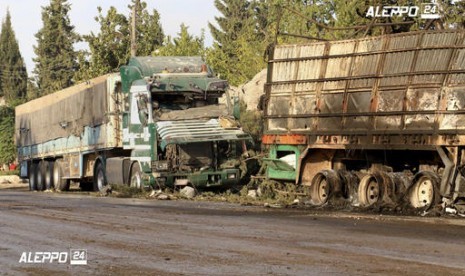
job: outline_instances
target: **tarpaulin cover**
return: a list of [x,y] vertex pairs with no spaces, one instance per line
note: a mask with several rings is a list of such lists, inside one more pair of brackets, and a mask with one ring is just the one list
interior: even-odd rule
[[16,107],[16,140],[17,146],[27,146],[42,143],[59,138],[64,138],[73,135],[79,137],[82,135],[85,126],[93,127],[105,123],[107,110],[107,79],[109,75],[105,75],[40,98],[34,100]]

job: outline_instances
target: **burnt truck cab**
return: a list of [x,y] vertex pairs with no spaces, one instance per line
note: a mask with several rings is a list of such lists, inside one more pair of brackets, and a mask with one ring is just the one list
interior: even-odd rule
[[126,111],[123,115],[123,149],[131,151],[131,161],[135,164],[129,175],[131,185],[136,186],[147,184],[157,187],[191,185],[197,187],[225,187],[238,184],[243,173],[239,168],[241,164],[240,157],[246,150],[246,142],[252,138],[243,132],[235,120],[230,116],[232,108],[218,104],[220,98],[228,89],[228,82],[217,78],[201,57],[137,57],[130,60],[128,64],[120,69],[124,102]]

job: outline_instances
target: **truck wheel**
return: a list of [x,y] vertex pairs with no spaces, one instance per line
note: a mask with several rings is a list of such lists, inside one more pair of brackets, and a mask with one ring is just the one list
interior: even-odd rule
[[380,200],[381,196],[381,189],[380,184],[376,178],[372,175],[370,174],[363,177],[360,182],[358,190],[358,199],[361,206],[366,207],[371,206],[378,202]]
[[136,188],[138,189],[142,189],[143,185],[142,182],[142,178],[141,171],[139,163],[138,164],[137,162],[132,165],[130,177],[130,187]]
[[419,172],[414,178],[412,183],[413,183],[408,192],[410,205],[414,208],[419,208],[427,210],[435,205],[439,202],[440,198],[438,184],[440,180],[436,174],[429,172]]
[[52,189],[54,185],[53,184],[53,161],[44,161],[44,168],[45,166],[44,173],[45,173],[44,176],[45,189],[48,190]]
[[107,185],[105,174],[103,166],[101,162],[99,162],[95,170],[93,184],[94,191],[103,191],[105,186]]
[[37,190],[42,191],[45,189],[45,176],[46,164],[45,166],[46,161],[43,160],[38,163],[37,171],[36,169],[37,175]]
[[342,187],[341,181],[336,171],[332,170],[322,170],[316,174],[312,180],[310,188],[310,193],[311,201],[313,205],[320,206],[326,204],[331,197],[338,196],[342,196]]
[[70,181],[62,178],[63,176],[63,171],[62,166],[63,166],[62,162],[57,160],[54,164],[53,169],[53,183],[55,190],[60,191],[68,191],[70,186]]
[[37,163],[31,163],[29,170],[29,187],[30,191],[34,191],[37,190]]

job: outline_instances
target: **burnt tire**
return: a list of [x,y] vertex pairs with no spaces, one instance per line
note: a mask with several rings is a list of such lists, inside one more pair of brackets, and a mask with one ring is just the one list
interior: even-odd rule
[[97,165],[95,168],[93,182],[93,190],[96,191],[104,191],[105,187],[107,184],[104,168],[102,163],[100,162],[99,161]]
[[30,191],[34,191],[37,190],[37,163],[31,163],[30,167],[29,168],[29,187]]
[[66,179],[63,179],[64,174],[63,171],[63,163],[61,160],[57,160],[54,164],[53,169],[53,173],[52,179],[53,177],[53,183],[55,190],[60,191],[68,191],[70,186],[70,181]]
[[311,203],[316,206],[320,206],[325,204],[329,201],[332,196],[336,195],[340,197],[341,195],[341,182],[339,177],[337,173],[333,170],[322,170],[316,174],[312,180],[310,188]]

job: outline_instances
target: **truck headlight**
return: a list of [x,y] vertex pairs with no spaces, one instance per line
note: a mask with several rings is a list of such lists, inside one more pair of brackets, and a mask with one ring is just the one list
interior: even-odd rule
[[234,173],[228,173],[227,176],[228,179],[235,179],[236,178],[236,174]]

